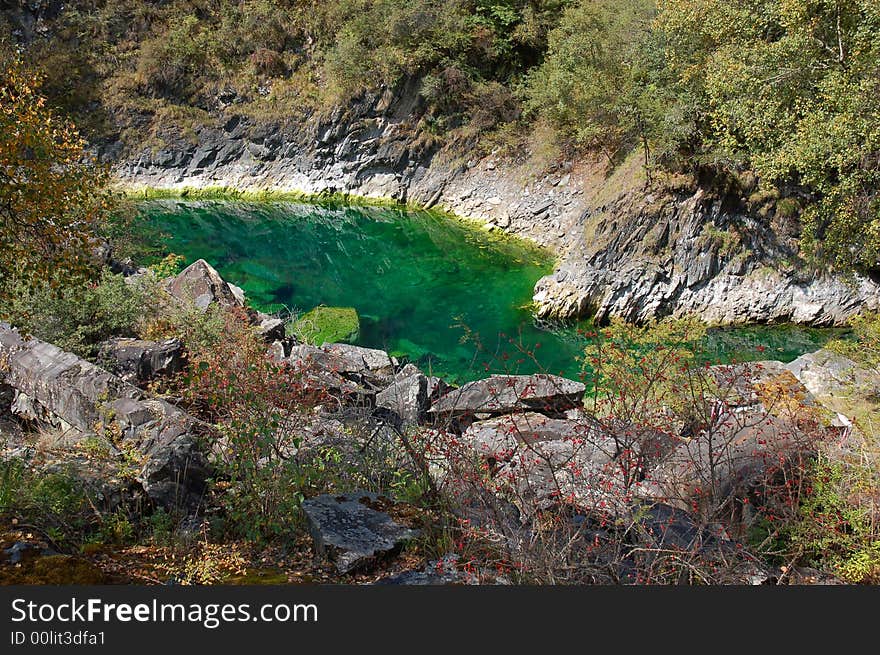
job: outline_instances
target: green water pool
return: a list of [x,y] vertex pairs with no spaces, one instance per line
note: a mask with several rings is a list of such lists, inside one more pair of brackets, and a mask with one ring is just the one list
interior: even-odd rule
[[[579,357],[586,342],[574,326],[552,328],[536,324],[528,309],[535,281],[552,270],[552,261],[545,253],[514,240],[496,236],[432,212],[373,207],[266,202],[157,200],[140,204],[138,221],[144,233],[160,241],[162,250],[184,256],[188,263],[202,257],[214,266],[225,279],[244,288],[251,303],[264,311],[304,312],[318,305],[355,307],[360,315],[361,327],[357,343],[409,358],[425,370],[459,381],[477,378],[489,372],[532,372],[543,370],[572,377],[581,372]],[[833,331],[793,327],[756,327],[711,331],[706,344],[706,355],[720,361],[768,358],[787,360],[822,346]]]

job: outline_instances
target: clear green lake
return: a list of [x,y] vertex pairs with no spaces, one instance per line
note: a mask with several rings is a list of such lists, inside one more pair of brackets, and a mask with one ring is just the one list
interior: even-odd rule
[[[460,382],[495,372],[528,373],[540,370],[576,378],[582,367],[578,359],[586,342],[575,326],[550,326],[537,324],[528,309],[535,281],[552,270],[552,258],[520,241],[496,235],[433,212],[381,207],[273,202],[154,200],[139,205],[139,227],[165,251],[182,255],[188,263],[203,257],[228,281],[244,288],[252,305],[266,312],[304,312],[318,305],[355,307],[362,325],[356,343],[408,358],[426,371]],[[710,331],[705,344],[705,356],[715,361],[774,359],[788,361],[823,344],[838,331],[790,326],[756,326]]]

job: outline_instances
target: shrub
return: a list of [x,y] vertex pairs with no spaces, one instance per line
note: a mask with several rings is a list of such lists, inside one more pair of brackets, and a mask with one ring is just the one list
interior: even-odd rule
[[251,64],[256,74],[271,77],[280,77],[286,73],[286,66],[283,57],[278,52],[264,48],[260,48],[251,54],[249,58]]
[[292,510],[302,497],[293,484],[295,478],[284,464],[296,450],[301,440],[299,431],[311,407],[322,399],[322,394],[311,390],[303,381],[303,372],[293,367],[275,363],[267,357],[265,341],[250,325],[244,309],[221,310],[204,321],[211,324],[208,336],[183,337],[188,351],[189,367],[179,380],[179,390],[191,411],[216,425],[221,435],[216,450],[223,479],[221,486],[230,529],[251,539],[270,537],[291,527]]
[[871,367],[880,367],[880,313],[866,312],[851,319],[850,324],[856,338],[855,340],[834,340],[827,345],[828,348],[852,359],[862,366]]
[[805,496],[796,520],[790,529],[791,547],[804,563],[832,572],[849,583],[880,583],[880,475],[875,464],[871,466],[863,461],[852,463],[830,460],[824,456],[817,461],[811,471],[809,492]]
[[0,463],[0,517],[7,519],[14,518],[38,527],[55,541],[65,540],[78,544],[94,529],[96,517],[79,481],[71,474],[63,469],[50,473],[37,473],[19,459],[2,459]]
[[85,142],[70,122],[49,110],[46,99],[39,92],[42,77],[27,68],[16,57],[11,57],[0,46],[0,194],[0,280],[0,302],[28,288],[65,283],[74,278],[78,280],[91,278],[96,267],[92,253],[97,234],[109,208],[109,200],[103,191],[107,172],[93,164],[85,148]]
[[100,342],[115,336],[136,336],[140,326],[156,312],[155,290],[147,279],[141,283],[127,283],[124,278],[105,269],[97,281],[80,285],[71,284],[65,279],[59,279],[57,285],[50,284],[38,287],[19,286],[11,297],[0,305],[0,316],[23,331],[88,359],[95,360]]

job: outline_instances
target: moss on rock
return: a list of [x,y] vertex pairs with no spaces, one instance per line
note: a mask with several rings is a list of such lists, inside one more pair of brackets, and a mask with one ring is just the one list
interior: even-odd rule
[[356,309],[349,307],[327,307],[322,305],[315,308],[299,317],[293,324],[291,329],[294,336],[307,343],[320,346],[324,343],[352,343],[358,338],[360,327],[359,318]]

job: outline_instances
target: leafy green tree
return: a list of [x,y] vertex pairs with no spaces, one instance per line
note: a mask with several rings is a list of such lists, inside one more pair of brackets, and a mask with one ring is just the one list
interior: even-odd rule
[[875,0],[751,0],[735,3],[718,0],[665,0],[659,3],[660,11],[656,27],[668,42],[668,63],[678,82],[679,93],[688,93],[701,118],[701,142],[697,155],[731,167],[751,166],[765,185],[796,185],[809,200],[803,216],[805,244],[816,259],[841,267],[876,269],[880,264],[880,99],[880,7]]
[[676,98],[666,85],[662,42],[651,28],[656,9],[652,0],[599,0],[578,2],[565,11],[557,28],[550,33],[548,52],[543,64],[531,72],[528,78],[526,108],[533,116],[542,115],[550,118],[562,136],[577,145],[602,151],[612,164],[637,145],[642,146],[647,164],[655,144],[663,152],[667,149],[665,136],[675,122]]
[[0,187],[0,300],[16,288],[41,286],[46,283],[57,286],[63,280],[86,276],[95,270],[93,251],[96,237],[109,206],[108,198],[103,192],[106,174],[89,160],[84,142],[72,124],[47,108],[45,99],[39,92],[40,76],[23,66],[17,58],[8,56],[0,60]]

